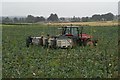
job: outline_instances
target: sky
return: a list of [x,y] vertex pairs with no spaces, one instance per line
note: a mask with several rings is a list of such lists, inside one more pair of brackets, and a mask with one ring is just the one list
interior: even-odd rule
[[0,1],[5,2],[118,2],[120,0],[0,0]]
[[37,16],[41,16],[48,17],[51,13],[55,13],[60,17],[70,17],[77,16],[75,17],[91,16],[94,14],[105,14],[109,12],[110,12],[116,15],[117,13],[118,15],[118,0],[103,0],[105,1],[99,0],[97,1],[93,0],[89,1],[85,0],[80,1],[76,0],[61,0],[57,1],[51,0],[52,1],[43,0],[45,1],[41,0],[40,1],[32,0],[6,0],[2,1],[2,10],[0,10],[0,12],[2,12],[2,14],[0,14],[0,16],[26,16],[30,14],[31,15]]

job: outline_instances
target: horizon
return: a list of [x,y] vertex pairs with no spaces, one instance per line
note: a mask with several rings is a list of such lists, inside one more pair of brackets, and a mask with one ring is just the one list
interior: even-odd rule
[[[30,14],[29,14],[25,16],[0,16],[0,18],[4,17],[15,18],[13,17],[21,18],[21,17],[25,18],[29,15],[32,15]],[[76,16],[74,17],[80,17],[78,18],[87,17],[92,17],[94,15],[104,15],[102,14],[94,14],[90,16],[81,16],[83,17]],[[72,17],[63,17],[66,18],[73,18],[74,16],[70,16]],[[40,16],[38,15],[39,16],[35,16],[33,15],[31,16],[37,17],[42,17]],[[112,13],[115,17],[116,16],[119,14],[116,15]],[[41,16],[43,17],[45,18],[49,18],[47,17]],[[63,18],[61,17],[57,16],[59,17],[57,18]],[[110,13],[112,12],[107,12]],[[103,13],[106,14],[108,13]],[[55,14],[54,12],[53,14]],[[59,15],[58,13],[57,15]],[[51,14],[51,13],[50,12],[50,14]],[[49,16],[50,16],[50,15],[49,14]]]

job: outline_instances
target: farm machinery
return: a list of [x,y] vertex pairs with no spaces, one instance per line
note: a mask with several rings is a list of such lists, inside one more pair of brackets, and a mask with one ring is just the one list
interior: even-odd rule
[[43,36],[37,37],[28,36],[27,40],[26,38],[26,46],[29,47],[31,45],[39,45],[44,47],[55,48],[72,48],[76,46],[96,46],[97,44],[97,40],[93,40],[93,36],[83,33],[83,28],[82,26],[79,31],[79,28],[78,26],[67,26],[59,28],[60,30],[61,28],[61,34],[57,36],[50,36],[48,33],[46,37]]

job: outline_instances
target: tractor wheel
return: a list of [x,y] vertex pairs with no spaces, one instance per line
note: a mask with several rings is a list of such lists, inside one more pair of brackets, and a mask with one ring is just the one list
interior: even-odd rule
[[30,39],[28,37],[26,40],[26,47],[29,47],[30,43]]
[[94,45],[95,44],[91,41],[89,41],[86,43],[86,47],[87,46],[93,47]]

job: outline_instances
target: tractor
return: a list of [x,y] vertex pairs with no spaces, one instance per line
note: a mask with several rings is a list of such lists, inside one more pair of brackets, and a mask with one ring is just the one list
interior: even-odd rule
[[77,46],[96,46],[97,44],[97,40],[93,40],[93,36],[83,33],[83,28],[82,26],[80,30],[79,31],[79,26],[67,26],[59,28],[60,30],[61,28],[61,34],[56,36],[51,36],[48,34],[45,38],[44,36],[38,37],[34,37],[28,36],[28,38],[26,40],[26,46],[29,47],[29,45],[34,45],[32,44],[38,45],[45,46],[43,47],[56,48],[73,48]]

